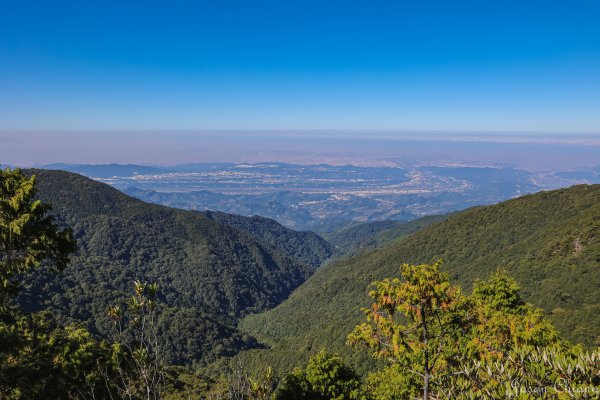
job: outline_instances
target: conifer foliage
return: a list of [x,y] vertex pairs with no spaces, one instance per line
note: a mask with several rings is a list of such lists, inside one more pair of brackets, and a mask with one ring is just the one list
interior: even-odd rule
[[51,209],[50,205],[34,199],[36,180],[35,176],[27,177],[18,169],[12,170],[8,168],[0,171],[0,312],[6,312],[7,303],[11,295],[15,293],[17,286],[14,280],[14,275],[24,273],[33,267],[44,266],[61,271],[69,262],[69,255],[75,251],[75,243],[70,228],[61,229],[54,221],[53,217],[46,213]]
[[110,352],[106,345],[95,341],[85,329],[75,324],[64,327],[57,324],[50,313],[22,314],[10,302],[19,286],[17,278],[34,268],[41,266],[60,271],[68,265],[70,255],[76,248],[70,229],[59,227],[47,213],[51,206],[34,199],[36,178],[24,176],[20,170],[4,169],[0,175],[0,399],[66,398],[94,398],[102,392],[105,386],[100,375],[96,373],[97,365],[108,361]]

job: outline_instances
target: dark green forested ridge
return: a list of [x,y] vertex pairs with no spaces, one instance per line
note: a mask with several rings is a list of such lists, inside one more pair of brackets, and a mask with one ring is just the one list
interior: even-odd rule
[[407,222],[387,220],[354,224],[323,236],[337,249],[338,253],[349,255],[355,255],[360,252],[377,247],[379,247],[391,241],[413,233],[436,222],[446,219],[448,215],[432,215],[423,217]]
[[241,355],[249,365],[270,364],[284,369],[304,363],[310,353],[314,353],[323,348],[340,353],[357,363],[359,355],[351,352],[344,343],[348,334],[363,316],[360,308],[369,305],[367,294],[371,281],[397,275],[400,263],[429,263],[441,258],[445,261],[443,269],[450,274],[451,280],[470,290],[473,280],[486,277],[499,267],[506,268],[523,289],[525,299],[548,312],[551,320],[567,339],[590,346],[597,343],[600,333],[600,185],[579,185],[566,189],[537,193],[490,206],[473,208],[450,216],[445,220],[418,231],[410,236],[352,258],[332,262],[320,269],[284,302],[273,310],[244,318],[242,328],[273,347],[267,350],[252,350]]
[[[38,176],[38,195],[45,202],[51,203],[58,220],[72,228],[79,247],[71,265],[59,276],[48,273],[32,274],[26,281],[19,302],[25,311],[50,310],[63,322],[82,320],[92,332],[103,335],[111,329],[106,313],[107,306],[123,300],[134,280],[157,282],[161,288],[163,308],[159,325],[167,357],[176,362],[189,362],[225,354],[233,354],[237,349],[252,346],[253,341],[236,331],[235,326],[241,316],[271,308],[283,300],[312,273],[319,259],[328,255],[328,247],[308,234],[300,234],[282,227],[278,231],[278,241],[268,241],[264,235],[251,235],[247,228],[238,229],[218,221],[228,217],[209,218],[201,213],[148,204],[125,195],[109,186],[72,173],[58,171],[30,170]],[[254,220],[250,225],[257,232],[261,222],[270,221]],[[308,246],[317,244],[315,254]],[[304,248],[291,249],[296,244]],[[289,257],[288,252],[299,257]]]
[[311,231],[295,231],[285,227],[272,219],[259,216],[252,216],[248,217],[220,212],[206,211],[202,213],[208,218],[233,227],[244,232],[249,233],[274,247],[288,255],[301,261],[312,267],[317,267],[325,260],[332,256],[334,252],[333,246],[323,238]]

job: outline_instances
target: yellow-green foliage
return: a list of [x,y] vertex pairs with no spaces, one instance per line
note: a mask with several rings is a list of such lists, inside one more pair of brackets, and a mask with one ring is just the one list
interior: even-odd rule
[[349,336],[350,345],[367,347],[375,358],[383,359],[386,365],[379,371],[369,375],[366,386],[371,396],[377,399],[410,398],[436,399],[567,398],[573,393],[577,393],[576,398],[596,398],[600,391],[595,385],[600,384],[600,348],[592,353],[583,353],[580,347],[572,347],[560,338],[556,331],[537,309],[523,303],[518,284],[503,271],[498,271],[487,281],[477,282],[471,296],[461,296],[459,289],[449,284],[447,275],[439,272],[440,262],[429,265],[405,265],[401,267],[403,279],[386,279],[374,283],[376,289],[369,293],[374,303],[366,310],[367,322],[357,326]]
[[[358,325],[347,339],[352,346],[362,345],[368,348],[374,357],[402,367],[405,375],[416,375],[428,392],[433,383],[452,371],[452,366],[461,358],[463,350],[459,344],[465,340],[465,333],[473,322],[470,304],[457,287],[450,285],[447,274],[440,272],[441,261],[433,264],[411,265],[407,264],[401,265],[402,279],[386,279],[374,282],[375,289],[368,293],[373,300],[371,307],[364,309],[368,322]],[[404,396],[410,396],[410,386]]]

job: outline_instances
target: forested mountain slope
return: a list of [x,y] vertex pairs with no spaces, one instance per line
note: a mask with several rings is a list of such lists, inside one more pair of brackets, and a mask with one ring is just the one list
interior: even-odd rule
[[273,310],[245,318],[240,326],[273,348],[244,352],[240,357],[250,365],[272,365],[285,368],[305,362],[307,355],[323,348],[342,353],[360,367],[359,355],[344,344],[348,333],[364,317],[359,308],[369,305],[369,284],[375,280],[399,275],[399,266],[403,263],[429,263],[441,258],[445,263],[443,269],[450,273],[451,280],[469,291],[475,279],[485,278],[499,267],[505,268],[520,283],[526,300],[546,310],[554,323],[569,340],[593,346],[600,336],[600,208],[600,185],[581,185],[565,189],[529,195],[491,206],[473,208],[450,216],[445,220],[418,231],[402,240],[394,241],[380,249],[367,252],[358,256],[329,263],[319,270],[284,302]]
[[206,211],[203,214],[208,218],[235,228],[248,233],[273,246],[287,255],[297,259],[313,267],[317,267],[324,261],[333,255],[335,250],[333,246],[323,238],[311,231],[295,231],[285,227],[277,222],[271,219],[259,216],[252,216],[248,217],[220,212]]
[[427,216],[406,222],[400,221],[385,220],[372,222],[357,223],[323,236],[336,248],[338,254],[353,254],[370,249],[381,246],[391,241],[413,233],[436,222],[443,220],[447,218],[447,214]]
[[[39,273],[27,282],[19,301],[27,311],[49,309],[61,319],[83,321],[93,333],[104,335],[111,329],[106,313],[108,306],[125,300],[134,280],[158,282],[165,309],[160,322],[160,330],[168,358],[176,362],[189,362],[229,354],[252,345],[252,340],[242,337],[235,329],[238,319],[246,314],[272,308],[284,299],[312,273],[320,258],[305,247],[288,252],[298,254],[299,259],[285,254],[294,243],[309,245],[305,240],[306,234],[297,233],[281,226],[279,242],[261,240],[255,236],[197,212],[173,209],[136,200],[106,185],[75,174],[61,171],[31,170],[38,176],[38,195],[43,201],[51,203],[59,220],[73,228],[79,249],[70,266],[61,274]],[[313,238],[320,246],[315,247],[326,256],[326,245]],[[258,231],[261,223],[272,222],[252,220]],[[310,261],[310,266],[299,258]],[[277,248],[283,242],[286,248]]]

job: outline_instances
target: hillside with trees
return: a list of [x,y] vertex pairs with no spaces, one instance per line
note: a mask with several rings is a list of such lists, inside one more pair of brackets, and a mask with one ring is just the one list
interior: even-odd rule
[[383,246],[389,242],[411,234],[436,222],[442,221],[447,218],[447,214],[441,215],[434,215],[422,217],[408,222],[386,220],[371,222],[355,223],[337,230],[331,233],[322,235],[335,247],[339,255],[354,255],[367,250]]
[[250,234],[264,242],[269,244],[285,254],[303,262],[308,265],[314,268],[319,266],[326,260],[334,254],[335,250],[332,244],[313,232],[309,231],[298,231],[292,230],[283,226],[274,220],[259,216],[252,216],[248,217],[220,212],[206,211],[201,213],[210,219]]
[[[32,283],[51,272],[59,283],[78,256],[74,230],[50,212],[52,206],[35,198],[36,179],[8,169],[0,171],[0,399],[140,399],[154,400],[203,399],[278,400],[311,399],[319,400],[346,399],[381,400],[414,398],[456,400],[512,398],[532,399],[597,399],[600,394],[600,348],[589,350],[570,344],[551,323],[543,310],[525,302],[520,286],[504,268],[497,268],[482,279],[474,280],[471,291],[463,291],[442,268],[443,262],[399,265],[391,274],[370,283],[369,302],[343,338],[350,357],[331,353],[340,347],[336,328],[317,332],[312,338],[329,338],[330,344],[318,350],[296,347],[279,354],[280,361],[297,363],[298,368],[283,368],[280,362],[275,373],[266,356],[285,347],[281,346],[254,355],[253,366],[243,369],[232,364],[218,372],[174,365],[195,361],[196,353],[176,353],[167,336],[174,331],[184,331],[187,338],[211,339],[206,330],[195,331],[194,322],[222,323],[221,319],[210,321],[208,315],[188,315],[188,319],[173,318],[173,312],[186,310],[186,306],[170,306],[158,282],[131,280],[128,300],[106,304],[105,315],[111,335],[100,341],[80,322],[61,315],[51,308],[38,312],[19,308],[13,300],[19,295],[31,299],[40,293]],[[577,206],[580,219],[598,215],[586,195],[596,196],[597,187],[576,187],[527,202],[551,207],[555,196]],[[587,246],[593,249],[597,225],[591,225],[590,236],[579,235],[570,249],[575,256],[583,255]],[[101,216],[103,208],[121,216],[139,216],[135,210],[127,210],[126,199],[117,199],[125,202],[113,210],[110,203],[91,207]],[[385,247],[394,248],[428,230],[439,229],[448,222],[441,222]],[[310,307],[297,316],[309,328],[322,316],[310,314]],[[355,369],[357,355],[364,360],[374,360],[360,371]],[[313,354],[307,362],[299,362],[299,350]],[[545,221],[541,229],[548,237],[554,222]],[[342,297],[331,296],[330,302],[343,308]],[[220,333],[225,338],[235,341],[235,330]],[[93,281],[82,281],[83,290],[93,288]],[[479,215],[479,221],[489,223],[490,215]],[[59,285],[61,291],[69,292],[70,285]],[[487,212],[493,206],[469,211]],[[306,344],[297,335],[297,347]],[[326,293],[332,289],[322,284],[321,289]],[[338,266],[354,260],[342,259]],[[110,280],[101,287],[106,290]]]
[[280,381],[271,398],[280,399],[348,399],[381,400],[404,399],[443,400],[504,399],[517,398],[525,400],[542,399],[597,399],[600,394],[600,348],[588,351],[567,342],[544,315],[543,311],[524,302],[518,284],[503,270],[499,269],[485,280],[476,281],[469,295],[449,282],[449,275],[439,270],[442,263],[438,261],[432,264],[400,265],[398,277],[375,281],[369,295],[373,304],[363,309],[366,317],[347,337],[347,344],[355,350],[366,349],[378,363],[362,376],[340,356],[323,350],[310,357],[305,368],[295,368]]
[[240,334],[236,329],[237,320],[247,314],[266,310],[278,304],[311,275],[318,264],[331,253],[329,245],[314,234],[295,232],[267,219],[250,219],[180,210],[148,204],[128,196],[106,185],[72,173],[57,171],[34,170],[37,177],[39,198],[53,205],[53,213],[60,223],[71,228],[79,248],[70,266],[59,276],[47,271],[29,276],[24,284],[26,288],[17,300],[24,310],[30,312],[49,310],[63,323],[81,321],[95,335],[106,338],[112,326],[105,310],[109,305],[124,301],[134,280],[156,282],[161,288],[161,302],[163,309],[158,328],[167,359],[177,363],[188,363],[211,360],[221,355],[230,355],[241,349],[257,345],[253,340]]
[[369,305],[368,292],[373,281],[398,275],[398,267],[404,262],[418,264],[444,259],[442,270],[449,274],[450,281],[461,286],[468,292],[476,279],[484,279],[498,268],[504,268],[520,285],[525,300],[545,310],[549,318],[568,340],[588,346],[597,345],[600,331],[600,223],[600,185],[581,185],[565,189],[534,194],[490,206],[473,208],[450,216],[405,238],[392,242],[380,249],[372,250],[357,256],[332,262],[320,269],[284,302],[273,310],[245,318],[242,323],[243,330],[256,337],[270,348],[243,353],[242,358],[250,367],[267,364],[283,370],[303,364],[309,356],[324,348],[339,353],[363,369],[367,368],[366,355],[351,351],[345,344],[347,335],[364,316],[360,309]]

